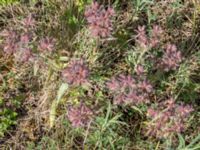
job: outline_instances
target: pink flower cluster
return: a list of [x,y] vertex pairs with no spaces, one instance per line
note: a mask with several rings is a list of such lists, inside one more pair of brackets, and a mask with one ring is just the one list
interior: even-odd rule
[[107,36],[111,35],[112,27],[112,23],[111,18],[112,18],[114,14],[114,10],[110,7],[109,6],[106,10],[103,5],[100,5],[96,2],[92,2],[92,4],[86,8],[85,15],[86,18],[89,25],[89,30],[90,28],[91,34],[95,37],[109,37]]
[[36,25],[36,21],[34,20],[32,15],[30,13],[24,20],[23,18],[22,24],[26,32],[31,28],[32,28]]
[[30,28],[33,27],[35,22],[31,15],[30,15],[22,21],[23,29],[23,31],[20,31],[19,36],[18,33],[15,31],[11,30],[7,30],[3,32],[4,42],[3,44],[4,50],[5,53],[11,55],[9,54],[14,54],[15,57],[17,61],[25,62],[29,60],[32,56],[32,53],[29,45],[31,41],[32,31]]
[[48,52],[52,52],[54,50],[55,44],[55,39],[47,37],[42,39],[39,41],[39,44],[38,49],[42,52],[47,51]]
[[81,85],[86,84],[88,83],[89,71],[88,67],[87,66],[82,59],[80,60],[72,60],[69,64],[67,68],[66,68],[62,71],[62,75],[64,79],[68,84],[76,86],[80,86]]
[[163,31],[160,26],[156,25],[154,25],[150,37],[148,37],[146,33],[145,26],[139,26],[137,30],[135,31],[137,32],[136,39],[137,44],[142,48],[151,48],[155,47],[159,44],[161,35]]
[[[3,44],[3,49],[5,53],[9,55],[14,54],[16,60],[20,62],[26,62],[33,58],[32,47],[34,43],[33,42],[33,37],[35,33],[35,27],[34,29],[36,22],[33,18],[32,15],[28,15],[26,18],[21,21],[22,29],[23,30],[19,30],[13,31],[12,29],[8,30],[4,30],[1,34],[1,35],[4,39]],[[42,51],[40,52],[46,51],[51,52],[54,50],[55,40],[51,38],[48,37],[41,39],[39,42],[38,50]]]
[[79,105],[81,106],[75,107],[70,107],[68,111],[68,114],[67,115],[69,120],[72,124],[72,126],[77,127],[82,127],[87,126],[89,122],[91,119],[93,113],[86,105],[82,104]]
[[177,49],[176,45],[170,44],[168,44],[161,60],[161,67],[164,68],[165,71],[174,70],[176,70],[182,60],[181,52],[177,50]]
[[186,122],[190,114],[193,110],[193,108],[192,107],[188,105],[178,104],[175,103],[174,99],[170,99],[165,102],[160,104],[158,108],[160,109],[155,109],[149,108],[147,114],[147,115],[150,120],[149,124],[147,126],[147,130],[148,130],[147,134],[151,136],[153,136],[157,138],[166,138],[171,135],[174,134],[183,132],[186,128]]
[[145,103],[149,101],[149,94],[152,92],[153,88],[151,84],[146,80],[144,80],[136,82],[136,80],[129,75],[120,75],[117,77],[113,77],[107,84],[108,89],[114,94],[114,104],[132,104],[137,105],[143,103]]
[[1,35],[4,39],[3,44],[3,49],[6,54],[11,54],[15,53],[18,47],[17,43],[18,41],[18,37],[15,31],[11,30],[4,30],[1,34]]

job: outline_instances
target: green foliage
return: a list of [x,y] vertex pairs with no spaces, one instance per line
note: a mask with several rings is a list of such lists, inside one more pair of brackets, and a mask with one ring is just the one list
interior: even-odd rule
[[5,108],[1,110],[0,115],[0,137],[4,136],[4,135],[11,126],[16,124],[17,115],[18,114],[10,109]]
[[7,108],[3,105],[5,105],[5,100],[4,102],[3,98],[0,98],[0,137],[3,137],[6,132],[7,132],[10,127],[16,124],[16,122],[18,114],[15,110],[17,108],[19,108],[21,103],[21,98],[19,97],[14,98],[16,99],[11,99],[10,103],[12,103],[12,104],[15,109],[8,108]]
[[0,0],[0,7],[2,4],[2,6],[15,3],[19,2],[19,0]]
[[122,124],[124,125],[126,124],[118,120],[121,116],[122,115],[118,114],[114,116],[112,114],[112,110],[110,102],[107,109],[107,111],[106,116],[102,117],[97,117],[95,121],[96,126],[95,124],[94,130],[92,127],[93,132],[91,132],[88,136],[88,140],[87,138],[86,143],[93,145],[95,145],[95,148],[98,149],[108,149],[106,148],[113,149],[126,149],[127,144],[128,146],[129,139],[125,137],[121,136],[117,133],[118,130]]
[[50,113],[50,120],[49,118],[50,122],[50,127],[53,127],[55,120],[56,114],[56,110],[61,100],[61,99],[65,93],[68,89],[68,84],[66,83],[62,83],[57,93],[57,99],[53,101],[51,106]]
[[183,136],[180,134],[178,136],[179,140],[179,144],[176,150],[196,150],[200,149],[200,135],[199,135],[192,140],[189,144],[186,144],[186,141],[185,141]]
[[134,7],[135,5],[136,12],[140,12],[144,10],[146,10],[149,5],[154,3],[154,0],[132,0]]

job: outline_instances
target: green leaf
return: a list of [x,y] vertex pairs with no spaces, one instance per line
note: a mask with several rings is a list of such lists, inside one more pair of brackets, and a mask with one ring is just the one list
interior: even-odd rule
[[60,100],[65,93],[68,88],[68,84],[66,83],[62,83],[62,84],[59,89],[57,95],[57,101],[61,101]]
[[200,142],[200,133],[195,139],[191,141],[191,142],[187,147],[187,148],[191,148],[195,143]]
[[68,88],[68,84],[66,83],[62,83],[58,91],[57,95],[57,99],[53,101],[52,106],[51,104],[50,117],[49,116],[50,123],[50,127],[51,129],[54,125],[55,120],[56,116],[56,110],[61,100],[61,99],[67,90]]
[[185,148],[185,141],[182,135],[180,134],[178,134],[179,141],[179,145],[177,149],[179,150],[180,149]]
[[39,66],[36,60],[33,66],[34,77],[35,76],[36,76],[39,69]]
[[54,125],[55,119],[56,118],[56,114],[57,102],[55,101],[54,100],[51,106],[50,115],[49,121],[50,119],[50,127],[51,129]]

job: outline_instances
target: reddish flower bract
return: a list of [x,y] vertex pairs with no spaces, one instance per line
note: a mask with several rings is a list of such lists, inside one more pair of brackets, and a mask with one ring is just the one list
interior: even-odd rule
[[114,97],[114,104],[132,104],[137,105],[142,103],[146,103],[150,100],[148,98],[153,89],[152,85],[146,80],[139,81],[135,82],[137,81],[129,75],[120,75],[116,77],[114,77],[108,82],[107,83],[107,88],[113,93]]
[[177,49],[176,45],[170,44],[168,44],[161,60],[161,64],[160,64],[162,68],[166,71],[172,70],[176,70],[179,66],[179,65],[182,60],[181,52],[177,50]]
[[111,19],[114,14],[114,10],[110,7],[109,6],[106,10],[103,5],[100,5],[96,2],[92,2],[92,4],[86,8],[85,15],[86,18],[89,25],[89,30],[90,28],[91,34],[95,37],[103,37],[101,38],[107,37],[111,35],[112,27],[112,23]]
[[86,65],[82,59],[80,60],[72,60],[69,64],[67,68],[62,71],[62,75],[64,79],[68,84],[78,86],[85,84],[87,84],[88,83],[89,71],[88,67]]
[[174,99],[171,98],[164,103],[159,104],[158,108],[157,109],[153,108],[149,108],[147,114],[147,115],[150,120],[150,121],[147,126],[147,131],[148,129],[147,135],[150,135],[159,138],[166,138],[172,134],[176,133],[180,133],[184,131],[185,131],[186,127],[187,127],[186,124],[187,119],[192,111],[193,111],[193,109],[190,105],[176,104],[174,100]]
[[72,126],[77,127],[82,127],[87,126],[87,125],[89,122],[93,113],[92,112],[86,105],[82,104],[80,106],[76,107],[70,107],[67,115],[69,120],[72,124]]

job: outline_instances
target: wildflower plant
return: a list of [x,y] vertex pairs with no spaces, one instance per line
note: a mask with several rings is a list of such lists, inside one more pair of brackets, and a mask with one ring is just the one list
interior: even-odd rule
[[[176,27],[170,28],[175,24],[167,21],[177,21],[170,16],[162,17],[158,6],[165,6],[168,12],[170,2],[156,2],[156,8],[153,1],[149,2],[143,0],[111,1],[73,0],[71,1],[56,1],[52,4],[48,1],[30,2],[30,8],[26,9],[29,5],[21,7],[22,3],[10,7],[13,11],[4,11],[0,17],[0,26],[6,29],[1,32],[0,71],[0,111],[8,105],[4,101],[13,97],[12,89],[17,89],[16,93],[23,93],[23,108],[25,112],[19,121],[16,117],[21,115],[22,107],[16,109],[17,115],[7,112],[0,113],[3,123],[0,128],[0,136],[7,132],[8,127],[16,125],[16,134],[6,141],[10,134],[3,139],[3,150],[13,145],[18,149],[26,149],[27,139],[34,143],[32,149],[72,149],[159,149],[167,148],[163,144],[168,143],[168,139],[175,139],[169,149],[176,149],[177,142],[177,134],[183,149],[199,131],[199,109],[193,109],[199,106],[199,54],[198,26],[198,13],[195,2],[184,3],[183,12],[184,16],[178,16],[179,11],[175,11],[172,16],[177,17],[180,30]],[[15,78],[20,80],[26,77],[21,84],[15,82]],[[24,17],[23,11],[29,12],[29,9],[33,12]],[[195,11],[187,15],[185,9]],[[13,118],[14,122],[8,123],[9,117]],[[10,145],[4,148],[4,140]],[[171,31],[178,31],[173,36]],[[8,21],[14,24],[7,26]],[[153,21],[160,24],[151,24]],[[184,31],[185,26],[189,32]],[[145,129],[143,134],[140,129]],[[13,83],[21,86],[13,86]],[[193,125],[193,117],[196,121]],[[168,99],[169,94],[173,97]],[[172,37],[178,35],[177,39]]]
[[92,115],[93,113],[90,108],[85,105],[86,104],[81,103],[80,106],[73,106],[69,107],[68,111],[67,116],[69,120],[72,124],[73,127],[84,127],[88,125],[88,124],[91,120]]
[[44,37],[46,38],[42,38],[39,42],[38,50],[42,52],[51,52],[55,50],[54,47],[55,49],[55,39],[48,37]]
[[123,104],[136,105],[149,102],[149,98],[150,94],[153,90],[153,88],[151,84],[146,79],[137,81],[130,75],[122,75],[122,74],[117,77],[113,77],[110,81],[107,82],[107,87],[114,96],[114,104],[120,105]]
[[149,119],[149,121],[147,125],[147,135],[155,137],[159,139],[166,138],[168,138],[173,135],[176,134],[184,132],[187,128],[187,122],[188,118],[193,110],[192,106],[188,105],[180,104],[176,104],[175,100],[171,98],[171,99],[161,103],[157,108],[149,108],[147,112],[147,116]]
[[1,35],[4,39],[3,44],[3,49],[6,54],[14,54],[12,53],[16,52],[17,48],[18,48],[16,43],[17,43],[18,36],[17,35],[15,31],[11,30],[4,30],[1,34]]
[[29,15],[21,21],[21,28],[14,30],[11,28],[7,30],[3,31],[2,35],[4,39],[3,45],[4,49],[4,52],[7,54],[13,54],[15,57],[16,61],[21,62],[28,62],[30,58],[31,60],[32,54],[32,48],[31,44],[34,33],[35,20],[33,19],[32,15]]
[[170,44],[169,43],[166,47],[166,50],[165,50],[160,63],[161,67],[163,67],[164,71],[175,70],[179,67],[179,65],[182,60],[181,52],[177,50],[177,49],[176,45]]
[[62,72],[63,79],[70,85],[75,86],[80,86],[85,84],[86,86],[89,82],[88,79],[89,75],[89,71],[88,67],[85,63],[83,59],[79,59],[81,60],[73,60],[69,62],[69,64]]
[[137,33],[135,37],[136,37],[136,42],[140,48],[149,49],[153,48],[157,46],[158,46],[158,45],[160,41],[160,39],[162,35],[163,31],[161,27],[157,25],[154,25],[152,29],[151,34],[148,36],[145,29],[147,27],[143,26],[138,26],[138,30],[137,28],[136,33]]
[[86,8],[85,15],[86,19],[88,23],[88,26],[92,36],[97,37],[103,38],[108,37],[110,36],[113,29],[112,20],[110,19],[114,16],[114,12],[113,8],[109,7],[106,10],[104,6],[94,1],[93,3]]

